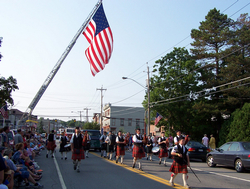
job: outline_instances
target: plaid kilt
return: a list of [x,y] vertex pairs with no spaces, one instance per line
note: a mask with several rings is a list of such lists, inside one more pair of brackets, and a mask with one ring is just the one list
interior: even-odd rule
[[122,147],[121,147],[117,145],[116,156],[126,155],[125,154],[125,145],[122,150]]
[[158,155],[159,158],[166,157],[168,157],[168,152],[166,147],[166,149],[162,148],[161,148]]
[[72,158],[70,159],[74,160],[78,160],[85,159],[84,149],[80,149],[80,154],[76,154],[75,152],[75,148],[74,151],[72,154]]
[[174,160],[169,170],[171,172],[176,173],[174,174],[178,173],[182,173],[184,174],[188,173],[187,166],[186,164],[181,165]]
[[145,154],[143,146],[141,147],[137,147],[139,146],[134,145],[133,150],[132,157],[135,157],[141,159],[143,157],[145,157]]
[[53,142],[48,142],[46,147],[47,149],[48,150],[52,150],[53,151],[56,147],[55,141],[51,141]]

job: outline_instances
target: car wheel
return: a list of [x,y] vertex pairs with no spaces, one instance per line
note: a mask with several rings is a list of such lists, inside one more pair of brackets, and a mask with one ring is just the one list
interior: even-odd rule
[[235,162],[235,168],[237,172],[243,172],[244,171],[244,167],[242,161],[239,159],[238,158]]
[[215,164],[214,163],[213,156],[211,155],[207,157],[207,165],[210,167],[214,167],[217,165]]

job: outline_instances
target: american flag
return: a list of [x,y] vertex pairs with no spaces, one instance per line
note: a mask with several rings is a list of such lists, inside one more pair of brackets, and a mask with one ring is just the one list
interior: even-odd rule
[[155,120],[155,125],[157,125],[159,121],[164,117],[162,116],[157,112],[157,114]]
[[3,105],[5,106],[1,107],[0,111],[4,119],[8,119],[8,112],[7,105]]
[[85,53],[87,58],[90,63],[90,68],[93,76],[94,76],[99,72],[104,69],[106,63],[107,64],[108,64],[113,48],[113,36],[106,17],[104,12],[102,4],[101,4],[89,23],[88,27],[86,29],[83,33],[90,45],[86,50]]

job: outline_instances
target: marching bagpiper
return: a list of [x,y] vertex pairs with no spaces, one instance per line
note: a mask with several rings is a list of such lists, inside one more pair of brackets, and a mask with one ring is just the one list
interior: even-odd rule
[[79,126],[75,128],[75,134],[74,132],[70,141],[71,144],[72,158],[74,166],[74,170],[77,170],[77,172],[80,172],[79,168],[80,168],[81,159],[85,159],[84,151],[83,146],[84,143],[82,134],[80,132]]
[[121,164],[123,164],[123,161],[125,153],[125,141],[123,135],[122,137],[122,132],[120,131],[119,130],[118,135],[116,138],[117,149],[116,150],[116,163],[118,163],[118,160],[121,155]]
[[159,137],[158,142],[160,150],[158,157],[160,158],[159,163],[160,166],[162,158],[164,158],[164,166],[166,166],[166,158],[168,157],[167,142],[167,138],[165,136],[165,132],[161,132],[161,137]]
[[113,131],[110,131],[108,136],[107,136],[105,141],[107,144],[107,156],[109,160],[112,160],[113,155],[114,151],[114,146],[116,142],[116,136],[111,132]]
[[51,157],[54,158],[54,151],[56,147],[56,137],[54,133],[54,130],[52,130],[50,134],[48,135],[48,139],[47,137],[48,142],[46,148],[47,146],[47,151],[46,158],[48,158],[49,151],[51,151]]
[[188,153],[187,155],[188,150],[187,149],[184,145],[185,145],[185,140],[183,136],[179,137],[179,144],[176,145],[172,150],[171,155],[174,156],[174,160],[171,167],[170,167],[169,171],[172,172],[171,177],[169,183],[170,181],[171,186],[174,186],[174,180],[178,173],[183,173],[183,183],[185,188],[189,188],[189,186],[187,183],[187,175],[188,171],[187,168],[187,164],[190,168],[190,163]]
[[145,154],[143,146],[143,138],[141,134],[140,133],[140,129],[138,129],[140,128],[136,129],[136,135],[133,136],[133,140],[134,144],[133,150],[132,157],[134,157],[133,161],[132,168],[134,168],[137,160],[139,161],[139,170],[143,171],[142,170],[142,167],[140,159],[143,157],[145,157]]
[[107,135],[106,136],[106,131],[104,131],[102,136],[101,136],[99,140],[100,140],[101,144],[101,157],[104,157],[102,156],[106,157],[107,143],[105,142]]

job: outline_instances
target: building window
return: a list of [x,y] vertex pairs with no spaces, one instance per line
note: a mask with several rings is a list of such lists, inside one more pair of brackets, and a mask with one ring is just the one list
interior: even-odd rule
[[106,110],[108,111],[105,111],[105,116],[108,117],[109,117],[110,113],[110,110]]
[[136,119],[136,128],[140,128],[140,119]]
[[112,118],[112,126],[115,126],[116,119],[114,118]]
[[124,118],[120,118],[120,126],[124,126]]
[[132,126],[132,119],[130,117],[128,120],[128,126]]

